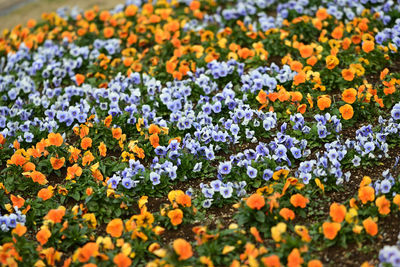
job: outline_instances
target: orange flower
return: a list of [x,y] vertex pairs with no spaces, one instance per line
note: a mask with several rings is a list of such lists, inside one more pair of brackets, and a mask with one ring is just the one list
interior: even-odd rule
[[313,66],[318,62],[318,58],[315,56],[311,56],[311,57],[307,59],[306,63],[311,66]]
[[332,69],[336,67],[339,63],[339,59],[336,56],[330,55],[326,57],[326,65],[328,69]]
[[64,218],[65,213],[65,209],[64,207],[60,207],[57,209],[51,209],[47,214],[45,217],[45,219],[52,221],[54,223],[61,223],[63,216]]
[[161,133],[161,129],[156,125],[155,124],[151,124],[148,129],[149,133],[150,134],[154,134],[154,133],[158,134]]
[[329,15],[326,9],[325,8],[321,8],[316,12],[316,16],[320,21],[321,19],[321,21],[326,19],[326,17],[327,19]]
[[295,217],[295,213],[290,209],[286,208],[282,208],[279,213],[281,217],[282,216],[286,221],[289,220],[293,220]]
[[308,198],[307,198],[302,195],[298,193],[296,194],[291,196],[290,201],[290,202],[294,207],[298,207],[305,208],[307,204],[309,202]]
[[332,240],[334,239],[341,228],[341,224],[336,222],[324,222],[322,226],[323,230],[323,231],[325,238]]
[[331,105],[331,100],[329,96],[327,95],[322,95],[324,96],[319,96],[317,101],[317,105],[320,110],[323,111],[325,109],[330,107]]
[[89,10],[84,12],[84,17],[87,19],[85,20],[92,21],[96,16],[96,15],[94,11],[93,10]]
[[90,187],[89,186],[86,190],[86,194],[89,196],[93,194],[93,189]]
[[301,46],[299,50],[300,50],[301,57],[306,58],[310,57],[312,55],[313,51],[313,47],[310,45],[304,45],[302,46]]
[[121,138],[122,132],[121,128],[112,128],[112,132],[113,138],[114,138],[118,140]]
[[297,111],[297,112],[301,112],[299,113],[304,114],[306,110],[307,106],[306,104],[302,104],[298,106]]
[[379,213],[383,215],[386,215],[390,213],[390,205],[391,205],[390,201],[386,199],[385,195],[382,195],[376,199],[375,203],[378,208]]
[[343,28],[339,26],[337,27],[332,31],[331,36],[335,39],[341,39],[343,36]]
[[151,135],[149,139],[151,144],[154,148],[157,148],[159,145],[159,138],[157,133],[155,133]]
[[63,138],[60,133],[54,134],[56,133],[51,133],[48,135],[48,139],[50,143],[50,145],[61,146],[63,142]]
[[112,27],[106,27],[105,29],[104,27],[103,33],[105,38],[111,38],[114,34],[114,28]]
[[263,241],[261,237],[260,238],[260,234],[256,227],[251,227],[250,229],[250,233],[255,237],[256,241],[262,243]]
[[352,118],[354,114],[354,111],[352,106],[348,104],[344,104],[346,105],[341,106],[339,109],[340,112],[343,118],[343,119],[348,120]]
[[381,70],[380,76],[380,80],[384,80],[384,79],[389,72],[389,70],[390,69],[386,68],[382,71]]
[[323,265],[320,260],[315,259],[310,261],[309,261],[307,265],[307,267],[323,267]]
[[9,164],[13,164],[17,166],[23,166],[27,161],[25,157],[24,157],[20,154],[14,154],[11,158],[9,162],[7,163]]
[[118,219],[113,219],[113,220],[109,222],[106,228],[106,232],[112,236],[113,237],[120,237],[122,234],[124,228],[123,223],[123,222],[121,219],[117,218]]
[[351,69],[343,69],[341,73],[343,78],[347,81],[352,81],[354,78],[354,74],[355,74],[353,70]]
[[271,256],[261,258],[262,263],[267,267],[281,267],[280,259],[279,256],[275,255],[269,255]]
[[259,194],[252,194],[246,201],[247,207],[248,205],[251,209],[255,209],[259,210],[263,207],[265,206],[265,200],[263,196]]
[[170,211],[169,211],[167,215],[170,219],[171,223],[175,226],[181,224],[182,222],[183,217],[183,213],[181,209],[175,209]]
[[344,219],[346,215],[346,207],[343,205],[337,203],[333,203],[330,207],[330,215],[333,221],[339,223],[341,223]]
[[101,142],[98,148],[101,156],[104,157],[105,157],[107,152],[107,148],[106,145],[102,142]]
[[36,182],[42,185],[47,183],[48,182],[45,176],[45,175],[40,172],[37,171],[33,171],[30,175],[30,176],[34,182]]
[[300,72],[294,76],[294,80],[293,84],[296,85],[298,85],[304,83],[306,80],[306,73],[303,71]]
[[85,244],[82,248],[78,250],[78,260],[83,263],[89,261],[89,260],[92,256],[96,256],[98,253],[98,246],[97,244],[93,242],[88,242],[90,243]]
[[107,128],[109,128],[112,121],[112,116],[110,115],[106,117],[104,121],[104,123]]
[[81,176],[82,172],[82,168],[81,167],[80,168],[78,164],[74,164],[73,166],[67,168],[67,174],[68,178],[66,179],[72,179],[76,177],[74,176]]
[[81,146],[83,150],[86,150],[92,146],[92,139],[89,137],[84,137],[81,141]]
[[130,17],[130,16],[134,16],[136,13],[138,9],[137,6],[134,5],[130,5],[126,7],[125,12],[125,16]]
[[294,92],[290,92],[292,102],[300,102],[303,98],[303,94],[302,96],[301,92],[295,91]]
[[75,77],[77,85],[80,86],[85,80],[85,76],[81,74],[76,74]]
[[199,1],[197,0],[195,0],[191,2],[189,6],[190,10],[195,11],[193,10],[197,10],[199,9],[201,5]]
[[51,187],[47,188],[45,188],[41,189],[38,193],[38,197],[43,199],[43,201],[45,201],[49,199],[53,196],[53,188]]
[[15,229],[12,230],[12,233],[17,235],[20,236],[24,235],[26,233],[27,229],[28,228],[24,226],[19,223],[18,223]]
[[357,90],[356,90],[353,88],[348,88],[350,89],[346,89],[342,94],[342,99],[347,103],[351,104],[355,102],[356,100],[357,94]]
[[365,187],[361,187],[358,192],[358,198],[363,202],[361,203],[365,204],[369,201],[374,201],[375,197],[375,191],[373,187],[367,186],[363,186]]
[[372,41],[366,40],[368,41],[364,41],[362,45],[362,50],[366,53],[368,53],[374,50],[375,49],[375,45],[374,41]]
[[25,202],[24,198],[20,197],[20,195],[16,196],[12,194],[11,195],[11,200],[14,208],[16,205],[19,209],[23,206]]
[[288,256],[288,261],[287,266],[290,267],[301,267],[304,261],[302,257],[301,256],[299,249],[296,248],[291,251],[291,252]]
[[176,197],[176,202],[181,205],[187,207],[191,207],[191,197],[189,195],[183,194],[181,194]]
[[292,61],[290,64],[290,66],[293,71],[300,72],[302,70],[303,66],[303,64],[301,62],[297,61]]
[[111,16],[110,12],[106,10],[105,10],[101,12],[99,16],[100,20],[103,21],[103,22],[108,20]]
[[399,205],[399,211],[400,209],[400,194],[396,194],[393,200],[393,203],[397,205],[398,207]]
[[267,96],[268,96],[266,92],[262,90],[260,90],[256,98],[257,101],[261,104],[266,104],[268,100],[267,101]]
[[36,234],[36,238],[38,241],[42,246],[47,243],[48,239],[51,237],[51,233],[47,228],[43,228]]
[[193,256],[192,247],[190,243],[185,240],[181,238],[177,238],[179,239],[174,240],[173,244],[173,248],[176,253],[179,257],[179,260],[186,260]]
[[65,162],[65,158],[63,157],[61,158],[51,157],[50,161],[52,166],[54,170],[58,170],[58,169],[62,168]]
[[114,258],[113,261],[116,265],[118,267],[127,267],[131,266],[132,262],[130,258],[122,253],[118,253]]
[[374,236],[378,233],[378,225],[373,221],[371,217],[369,217],[363,221],[363,224],[364,228],[369,235]]

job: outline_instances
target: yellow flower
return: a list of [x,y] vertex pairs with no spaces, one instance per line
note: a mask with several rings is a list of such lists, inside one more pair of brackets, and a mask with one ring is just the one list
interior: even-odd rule
[[281,234],[285,233],[287,228],[287,225],[285,223],[281,222],[275,226],[271,228],[271,231],[272,237],[276,243],[281,241]]
[[319,178],[316,178],[315,181],[316,185],[323,191],[324,191],[324,186],[321,182]]
[[97,225],[97,221],[94,213],[87,213],[82,216],[82,218],[86,220],[88,223],[88,227],[94,229],[96,229]]
[[357,219],[358,213],[356,209],[354,208],[350,208],[348,212],[346,213],[345,218],[346,222],[351,223],[357,223],[358,220]]
[[229,253],[235,249],[235,248],[236,247],[232,246],[225,245],[222,251],[223,256],[224,255]]
[[129,243],[124,243],[121,249],[121,251],[124,255],[129,256],[131,253],[132,249]]

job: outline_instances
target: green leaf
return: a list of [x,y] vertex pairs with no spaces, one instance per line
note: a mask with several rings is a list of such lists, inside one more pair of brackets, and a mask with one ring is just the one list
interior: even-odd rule
[[261,223],[264,223],[265,221],[265,214],[261,211],[257,211],[256,215],[255,216],[256,220]]

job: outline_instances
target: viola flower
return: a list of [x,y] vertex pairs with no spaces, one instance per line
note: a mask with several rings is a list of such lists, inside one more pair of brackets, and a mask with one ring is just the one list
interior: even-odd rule
[[374,50],[375,46],[375,45],[374,41],[371,41],[367,40],[363,42],[362,45],[362,50],[366,53],[368,53]]
[[262,263],[267,267],[277,267],[281,266],[281,264],[279,256],[275,255],[269,255],[271,256],[263,257],[261,259]]
[[348,120],[352,118],[354,114],[354,111],[352,106],[348,104],[344,104],[346,105],[341,106],[339,109],[340,112],[343,118],[343,119]]
[[352,69],[343,69],[341,73],[344,80],[349,81],[353,81],[355,73],[354,72]]
[[287,228],[287,225],[285,223],[281,222],[275,226],[271,227],[271,232],[272,238],[273,238],[275,242],[281,242],[282,238],[281,235],[286,232]]
[[51,157],[50,161],[52,166],[54,170],[57,170],[62,168],[65,162],[65,158],[64,157],[60,158]]
[[358,191],[358,198],[363,202],[361,203],[365,204],[369,201],[374,201],[375,199],[375,190],[370,186],[362,186]]
[[291,251],[291,252],[288,256],[288,261],[287,266],[289,267],[293,267],[302,266],[303,262],[304,264],[304,260],[301,256],[299,249],[296,248]]
[[113,261],[117,267],[127,267],[131,266],[132,262],[130,258],[124,254],[123,253],[119,253],[114,257]]
[[65,207],[61,206],[57,209],[53,209],[49,211],[45,217],[45,219],[52,221],[54,223],[61,223],[63,218],[65,214]]
[[106,231],[109,234],[113,237],[119,237],[121,236],[124,229],[123,221],[122,220],[117,218],[112,220],[107,224]]
[[290,199],[290,203],[295,207],[305,208],[306,206],[309,202],[308,198],[307,198],[302,195],[298,193],[293,195],[292,195]]
[[374,236],[378,233],[378,226],[374,220],[370,217],[363,221],[363,225],[365,230],[369,235]]
[[325,109],[330,107],[331,105],[331,100],[329,96],[325,95],[324,96],[318,97],[317,104],[318,108],[322,111]]
[[181,209],[175,209],[170,211],[169,211],[167,215],[169,217],[172,224],[172,225],[176,226],[182,223],[183,217],[183,213]]
[[44,201],[48,200],[48,199],[52,198],[53,194],[53,190],[54,191],[52,186],[47,187],[49,188],[44,188],[40,190],[39,189],[38,196],[38,197],[42,199]]
[[83,150],[87,150],[88,148],[92,147],[92,139],[88,137],[84,137],[81,141],[81,146]]
[[248,166],[247,169],[247,175],[251,178],[253,179],[256,178],[257,174],[257,169],[254,168],[250,166]]
[[287,208],[282,208],[279,213],[279,215],[283,217],[286,221],[291,220],[293,220],[295,217],[295,213],[291,210]]
[[349,104],[353,104],[356,100],[356,99],[358,92],[353,88],[348,88],[350,89],[346,89],[342,94],[342,100]]
[[186,260],[192,257],[193,256],[192,247],[189,242],[181,238],[177,238],[179,239],[174,240],[173,244],[173,248],[175,252],[179,257],[178,259],[181,260]]
[[336,237],[337,233],[339,232],[341,228],[341,224],[336,222],[324,222],[322,226],[324,237],[325,235],[325,238],[332,240]]
[[389,200],[388,201],[384,195],[379,197],[375,200],[375,203],[378,208],[379,213],[383,215],[386,215],[390,213],[390,206],[391,204]]
[[154,172],[151,172],[150,175],[150,180],[154,186],[155,185],[156,185],[160,184],[161,180],[160,182],[160,175]]
[[36,238],[41,245],[42,245],[46,244],[48,240],[51,236],[52,235],[50,231],[45,227],[41,227],[43,228],[36,234]]
[[265,201],[264,197],[259,194],[252,194],[246,201],[247,206],[251,208],[251,209],[255,209],[259,210],[263,207],[265,206]]
[[339,223],[341,223],[344,219],[346,215],[346,207],[343,205],[336,203],[332,203],[330,207],[330,215],[333,221]]

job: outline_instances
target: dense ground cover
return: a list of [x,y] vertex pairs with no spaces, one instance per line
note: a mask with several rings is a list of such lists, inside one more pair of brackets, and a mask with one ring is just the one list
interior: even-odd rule
[[194,0],[144,2],[136,0],[109,10],[76,10],[60,9],[57,13],[43,14],[41,21],[28,20],[27,25],[4,31],[0,44],[0,200],[0,262],[6,266],[287,266],[400,266],[400,249],[398,245],[400,200],[400,96],[399,92],[400,78],[400,3],[392,1],[299,1],[245,0],[230,1]]

